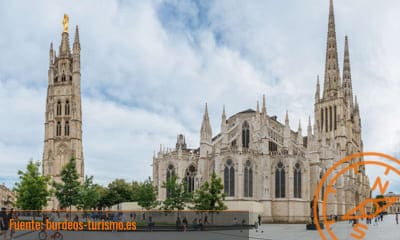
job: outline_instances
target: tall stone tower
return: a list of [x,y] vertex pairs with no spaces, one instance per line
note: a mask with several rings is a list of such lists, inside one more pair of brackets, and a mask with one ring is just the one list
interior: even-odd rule
[[[60,173],[63,166],[69,162],[71,158],[75,158],[76,162],[76,168],[82,181],[84,174],[84,163],[82,143],[82,117],[81,104],[80,81],[81,76],[80,71],[80,52],[79,33],[78,26],[76,26],[75,37],[71,54],[69,42],[68,23],[68,16],[64,15],[64,29],[58,54],[53,49],[53,44],[50,45],[50,57],[48,75],[48,84],[45,119],[45,135],[42,170],[44,175],[50,176],[56,181],[60,181]],[[50,203],[52,208],[58,208],[56,202]]]
[[[347,35],[345,38],[345,48],[344,55],[343,76],[341,81],[340,71],[338,61],[338,53],[335,26],[333,0],[330,0],[327,42],[325,73],[323,87],[322,98],[320,92],[320,83],[318,77],[317,82],[315,97],[314,113],[318,139],[321,144],[335,146],[335,150],[339,153],[340,158],[363,151],[363,145],[361,135],[361,121],[359,108],[356,96],[353,100],[353,94],[350,65],[349,45]],[[338,208],[338,214],[342,214],[358,204],[360,200],[365,198],[363,191],[352,187],[358,184],[364,185],[365,179],[365,168],[359,170],[362,176],[359,180],[353,171],[348,172],[337,184],[338,192],[337,198]],[[340,159],[324,159],[324,154],[321,154],[321,159],[331,163]],[[364,159],[354,159],[354,161],[361,161]]]

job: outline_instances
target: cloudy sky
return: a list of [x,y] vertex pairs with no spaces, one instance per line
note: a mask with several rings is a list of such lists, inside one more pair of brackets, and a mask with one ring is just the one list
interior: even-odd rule
[[[61,1],[10,1],[0,1],[0,135],[0,181],[11,187],[17,179],[17,169],[23,169],[30,158],[38,161],[42,157],[49,46],[52,41],[57,48],[61,39],[63,13],[70,15],[70,39],[73,40],[73,27],[79,24],[82,55],[83,138],[86,174],[94,175],[97,182],[104,184],[118,177],[130,180],[142,180],[150,176],[153,152],[162,144],[173,148],[178,133],[185,134],[189,146],[198,147],[199,131],[205,102],[208,102],[214,134],[219,131],[221,109],[225,103],[228,116],[248,108],[255,108],[257,101],[266,93],[268,113],[282,119],[288,109],[292,128],[296,129],[300,118],[304,129],[309,115],[313,116],[313,103],[317,74],[323,79],[328,12],[328,0],[192,1],[129,1],[125,0]],[[335,12],[340,61],[342,67],[344,36],[349,35],[353,85],[360,103],[365,150],[383,152],[398,156],[400,127],[398,121],[400,110],[398,106],[400,85],[400,29],[399,0],[386,0],[384,5],[370,0],[335,0]],[[368,168],[368,172],[373,178],[377,173]]]

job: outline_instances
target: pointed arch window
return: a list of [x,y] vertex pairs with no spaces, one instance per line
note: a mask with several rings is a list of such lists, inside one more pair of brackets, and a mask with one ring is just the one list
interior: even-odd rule
[[65,122],[65,126],[64,133],[65,131],[65,136],[69,136],[70,130],[69,122],[67,121]]
[[195,166],[191,165],[186,169],[185,177],[186,191],[190,193],[194,191],[194,185],[196,173],[196,170]]
[[56,129],[56,136],[61,136],[61,122],[57,122]]
[[65,107],[65,115],[69,115],[70,113],[70,107],[69,100],[66,100]]
[[275,172],[275,197],[278,198],[285,198],[285,171],[284,166],[282,162],[279,162],[276,167]]
[[66,81],[66,77],[64,73],[62,75],[61,81],[64,82]]
[[242,146],[243,148],[247,148],[249,147],[250,135],[250,129],[249,125],[247,121],[245,121],[242,126]]
[[56,109],[57,111],[57,115],[61,115],[62,111],[61,109],[62,109],[61,103],[60,99],[57,103]]
[[224,191],[227,196],[234,196],[235,194],[235,176],[233,162],[230,158],[226,163],[225,165],[224,172]]
[[302,177],[301,168],[299,163],[297,163],[295,164],[294,173],[294,198],[301,198],[301,187],[302,182],[301,177]]
[[253,197],[253,171],[251,161],[247,160],[246,163],[244,170],[244,196],[247,197]]

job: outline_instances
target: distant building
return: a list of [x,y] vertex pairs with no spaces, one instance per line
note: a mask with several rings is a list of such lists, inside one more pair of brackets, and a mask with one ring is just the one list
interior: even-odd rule
[[[158,199],[163,200],[167,194],[162,185],[173,175],[186,182],[187,191],[191,192],[197,189],[204,182],[210,179],[213,172],[223,179],[224,189],[227,196],[225,202],[231,210],[247,210],[260,213],[265,221],[274,222],[304,222],[310,220],[310,203],[321,178],[331,166],[345,156],[363,151],[360,110],[357,98],[353,96],[348,38],[345,38],[343,73],[341,77],[339,68],[333,4],[332,0],[330,2],[324,85],[321,93],[319,78],[317,81],[314,106],[314,123],[309,119],[305,137],[300,123],[296,132],[289,125],[289,114],[282,123],[274,116],[268,114],[265,96],[263,97],[261,110],[257,101],[256,109],[247,109],[228,118],[224,108],[222,112],[220,132],[213,136],[206,104],[200,132],[200,147],[192,149],[187,148],[184,135],[179,135],[174,149],[161,148],[153,158],[153,180],[158,189]],[[349,171],[340,176],[334,187],[337,193],[328,195],[326,215],[343,215],[370,197],[370,187],[363,164],[357,172]],[[363,158],[352,159],[352,163],[363,161]]]
[[3,184],[1,185],[0,186],[0,207],[10,208],[14,207],[14,206],[16,202],[16,193],[9,189]]
[[384,197],[397,197],[397,201],[391,205],[391,206],[386,209],[387,213],[389,214],[393,214],[400,213],[400,194],[392,193],[394,192],[389,192],[389,193],[384,195]]

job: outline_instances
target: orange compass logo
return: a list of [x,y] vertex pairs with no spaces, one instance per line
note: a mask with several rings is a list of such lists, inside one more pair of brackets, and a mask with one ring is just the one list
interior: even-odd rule
[[[318,209],[318,202],[321,201],[322,203],[321,219],[319,220],[318,211],[313,211],[314,213],[315,224],[322,239],[326,240],[329,235],[331,239],[338,239],[330,226],[336,222],[328,217],[327,210],[327,204],[329,195],[332,194],[336,197],[336,190],[334,187],[339,177],[340,177],[350,171],[354,171],[355,175],[357,175],[361,166],[365,166],[372,165],[376,168],[382,168],[386,177],[390,172],[397,174],[400,178],[400,160],[386,154],[375,152],[364,152],[350,155],[342,159],[327,170],[318,185],[314,196],[316,201],[313,202],[313,208]],[[353,220],[355,223],[349,237],[351,239],[363,239],[366,235],[366,230],[368,230],[368,225],[362,223],[355,220],[368,218],[371,219],[380,214],[400,199],[397,197],[383,197],[385,198],[375,199],[369,198],[364,200],[355,207],[344,214],[339,220]],[[380,194],[383,195],[389,186],[389,181],[382,182],[381,178],[379,175],[374,181],[371,191],[379,189]],[[354,162],[353,159],[364,158],[362,157],[375,158],[384,158],[386,161],[374,159]],[[371,213],[366,212],[367,206],[374,206],[375,211]],[[320,221],[325,225],[327,234],[322,231]],[[324,196],[319,197],[322,191]],[[323,190],[326,185],[326,191]]]

